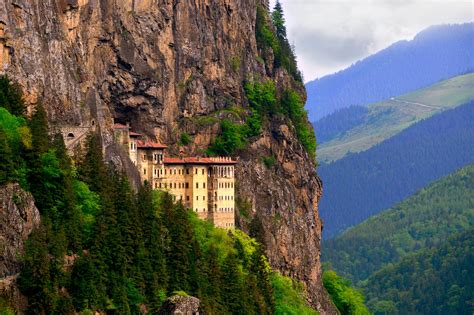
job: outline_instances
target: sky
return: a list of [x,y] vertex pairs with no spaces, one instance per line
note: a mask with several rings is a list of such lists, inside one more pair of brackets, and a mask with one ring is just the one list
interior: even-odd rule
[[[302,71],[306,82],[344,69],[355,62],[380,50],[399,40],[410,40],[420,31],[431,25],[470,22],[474,21],[474,0],[280,0],[284,10],[289,41],[295,46],[299,67]],[[277,0],[270,0],[271,9]]]

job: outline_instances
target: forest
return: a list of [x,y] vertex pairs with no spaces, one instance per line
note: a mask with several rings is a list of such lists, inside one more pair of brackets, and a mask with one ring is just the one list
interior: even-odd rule
[[[335,238],[323,242],[323,259],[342,275],[352,280],[359,288],[363,288],[370,308],[380,314],[405,314],[409,313],[438,314],[465,313],[467,305],[466,292],[472,292],[472,281],[466,273],[472,274],[473,268],[472,226],[474,222],[474,165],[470,165],[435,182],[392,208],[372,217]],[[435,287],[429,288],[432,283],[436,283]]]
[[365,105],[409,92],[435,83],[441,80],[472,71],[474,55],[472,48],[473,27],[471,22],[466,24],[433,26],[421,32],[411,41],[400,41],[344,70],[307,83],[306,87],[308,95],[306,106],[310,115],[310,121],[315,122],[338,109],[355,105]]
[[433,181],[454,171],[458,168],[474,162],[474,102],[470,102],[451,110],[447,110],[428,119],[422,121],[406,129],[395,136],[363,152],[349,155],[342,159],[328,165],[320,165],[319,174],[325,183],[324,194],[319,207],[321,216],[325,224],[325,237],[333,237],[344,230],[391,206],[409,196]]
[[[306,304],[301,284],[272,271],[264,254],[264,248],[257,241],[238,230],[230,231],[216,228],[210,223],[198,219],[196,215],[178,203],[174,203],[167,193],[152,190],[147,184],[134,191],[126,177],[112,165],[104,162],[100,137],[94,133],[89,136],[85,149],[72,159],[67,152],[61,135],[50,136],[45,109],[40,104],[30,118],[26,117],[20,89],[3,76],[0,80],[0,185],[18,182],[24,190],[30,191],[41,214],[41,225],[33,231],[26,243],[18,283],[20,290],[28,299],[28,314],[91,314],[95,311],[123,314],[157,313],[164,300],[171,295],[191,295],[200,298],[202,310],[209,314],[315,314]],[[11,313],[8,303],[0,299],[0,312]]]
[[474,229],[470,229],[453,235],[437,248],[429,248],[403,258],[401,262],[383,268],[368,279],[365,285],[365,291],[369,298],[368,304],[375,314],[471,314],[474,310],[472,291],[474,291],[474,270],[473,266],[474,258]]

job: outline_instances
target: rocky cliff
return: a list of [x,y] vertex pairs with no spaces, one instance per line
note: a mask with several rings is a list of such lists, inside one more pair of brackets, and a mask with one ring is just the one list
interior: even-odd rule
[[[186,148],[188,154],[199,154],[219,132],[219,119],[227,114],[226,109],[237,106],[248,109],[242,82],[249,78],[272,79],[280,90],[290,87],[304,95],[304,88],[284,71],[265,64],[259,56],[255,35],[256,13],[257,5],[269,5],[263,0],[91,0],[5,0],[0,2],[0,62],[3,70],[23,87],[26,100],[31,110],[40,101],[46,106],[52,126],[97,127],[101,132],[104,144],[109,147],[113,142],[111,127],[113,118],[122,122],[130,122],[135,129],[168,144],[174,154],[178,150],[175,145],[182,132],[190,134],[193,140]],[[238,224],[246,231],[253,217],[258,216],[262,224],[268,256],[273,267],[285,274],[304,281],[307,285],[309,301],[323,313],[335,313],[322,287],[320,260],[320,239],[322,226],[317,208],[322,188],[316,173],[314,162],[298,141],[294,129],[286,119],[273,117],[266,123],[261,136],[253,139],[246,149],[239,152],[238,182],[237,195],[247,213],[240,213]],[[275,155],[277,163],[269,168],[264,166],[261,156]]]
[[16,277],[21,267],[19,260],[19,256],[23,253],[24,247],[24,243],[34,228],[38,226],[40,222],[40,214],[34,203],[34,199],[30,193],[26,192],[17,184],[10,184],[0,187],[0,298],[5,297],[10,301],[17,310],[23,310],[26,303],[25,299],[21,294],[15,284]]

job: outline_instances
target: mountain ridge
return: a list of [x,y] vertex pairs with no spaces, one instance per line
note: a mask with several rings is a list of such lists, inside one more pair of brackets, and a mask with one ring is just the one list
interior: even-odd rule
[[474,54],[472,53],[474,45],[474,23],[432,26],[422,31],[409,41],[400,41],[364,59],[341,71],[306,83],[308,98],[306,105],[311,121],[315,121],[331,113],[336,109],[353,105],[364,105],[424,87],[447,78],[474,70]]

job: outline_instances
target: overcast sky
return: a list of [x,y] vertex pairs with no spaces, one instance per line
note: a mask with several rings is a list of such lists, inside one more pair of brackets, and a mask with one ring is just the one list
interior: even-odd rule
[[[349,66],[356,61],[378,51],[399,40],[410,39],[420,31],[431,25],[440,24],[469,22],[474,20],[474,0],[280,0],[284,8],[288,35],[291,44],[295,44],[299,67],[303,72],[306,82],[322,76],[339,71]],[[272,9],[277,0],[270,0]]]

